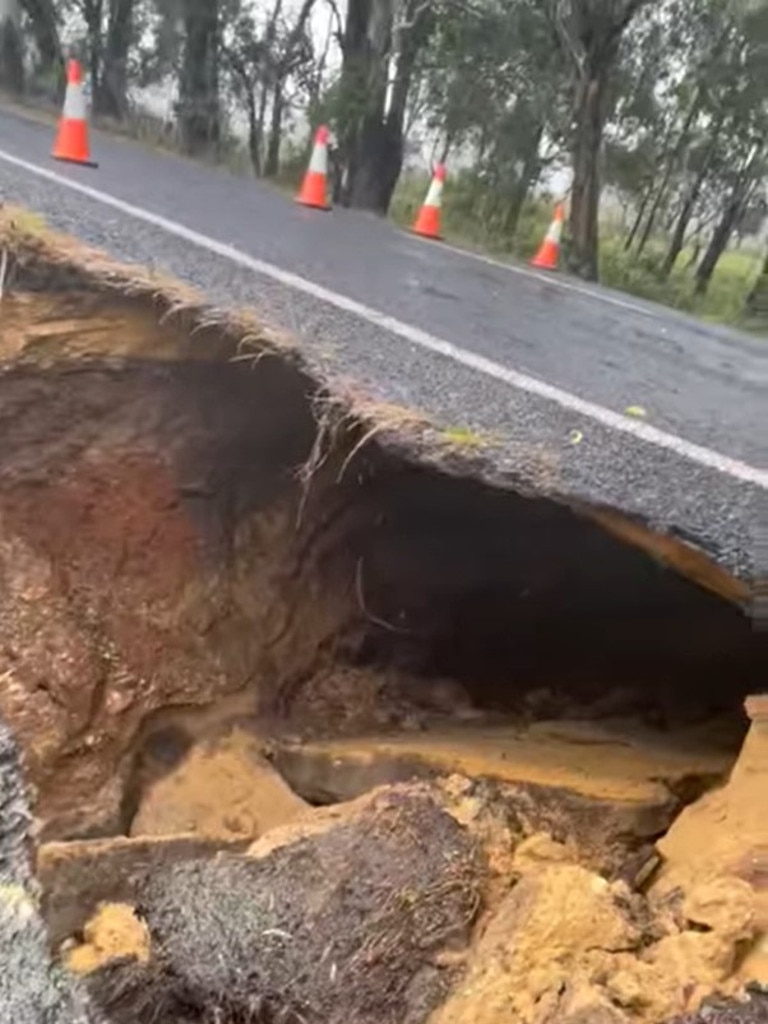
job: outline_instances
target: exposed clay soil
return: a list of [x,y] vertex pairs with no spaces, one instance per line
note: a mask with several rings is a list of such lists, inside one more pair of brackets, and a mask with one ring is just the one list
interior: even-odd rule
[[[738,607],[620,538],[618,509],[606,531],[581,510],[490,485],[456,452],[438,447],[430,425],[315,379],[288,344],[248,318],[213,313],[180,287],[110,266],[67,245],[12,235],[11,275],[0,308],[0,716],[17,734],[35,794],[44,913],[70,967],[95,978],[93,992],[118,1020],[145,1021],[135,1006],[142,991],[165,1001],[168,1024],[205,1020],[208,984],[231,1021],[357,1021],[442,1024],[661,1021],[693,1009],[712,991],[737,992],[739,979],[762,976],[764,855],[747,796],[730,800],[750,853],[749,870],[728,855],[701,876],[688,852],[713,828],[747,724],[742,698],[764,685],[765,644]],[[302,957],[319,958],[335,932],[350,929],[329,976],[287,977],[288,962],[273,948],[248,983],[263,990],[259,1007],[229,1004],[230,976],[197,970],[219,942],[233,943],[234,966],[261,934],[245,908],[241,934],[222,937],[185,917],[189,891],[209,893],[218,929],[217,900],[256,901],[269,929],[283,929],[268,898],[279,874]],[[727,877],[719,902],[744,901],[742,918],[703,924],[679,910],[680,890]],[[313,872],[325,856],[328,872],[351,856],[364,875],[382,857],[379,890],[357,889],[358,876],[327,892],[326,914],[313,901]],[[370,985],[325,1003],[339,970],[353,989],[360,966],[353,945],[373,943]],[[525,843],[543,835],[548,882],[522,881]],[[553,939],[560,887],[576,901],[566,956]],[[308,806],[349,800],[388,786],[371,816]],[[419,874],[445,871],[445,904],[440,913]],[[439,837],[448,860],[420,859],[429,836]],[[116,981],[107,965],[122,955],[138,973]],[[387,862],[401,827],[415,844]],[[500,937],[515,933],[518,953],[499,959]],[[590,944],[597,930],[611,938],[598,957]],[[689,992],[672,965],[697,973]],[[223,848],[230,864],[212,868],[211,854]],[[578,979],[581,990],[558,990],[564,977]],[[559,969],[542,975],[547,948]],[[422,898],[429,941],[420,946]],[[654,1001],[631,995],[646,986],[658,993]],[[397,785],[420,779],[401,799]],[[397,915],[383,894],[397,892]],[[739,974],[745,955],[756,971]]]

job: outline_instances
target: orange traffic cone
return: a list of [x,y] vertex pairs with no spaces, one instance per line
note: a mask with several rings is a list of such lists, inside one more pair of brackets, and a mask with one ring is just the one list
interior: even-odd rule
[[329,129],[325,126],[320,126],[317,130],[308,169],[306,173],[300,190],[296,198],[296,202],[309,207],[325,210],[330,210],[330,205],[327,200],[328,156]]
[[442,236],[440,227],[442,196],[446,174],[445,165],[437,164],[434,169],[432,180],[425,200],[412,227],[413,232],[422,236],[439,240]]
[[67,84],[63,112],[59,122],[57,135],[52,155],[56,159],[96,168],[97,164],[90,160],[89,131],[87,117],[87,109],[82,72],[79,62],[71,58],[67,64]]
[[538,268],[555,270],[558,266],[564,219],[564,203],[558,203],[555,209],[554,218],[538,251],[531,261],[531,266]]

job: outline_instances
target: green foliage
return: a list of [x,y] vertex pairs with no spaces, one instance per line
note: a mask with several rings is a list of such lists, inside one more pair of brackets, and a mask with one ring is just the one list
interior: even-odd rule
[[[754,252],[730,251],[722,257],[707,294],[699,297],[694,292],[693,268],[688,266],[692,252],[682,251],[674,273],[666,280],[659,273],[666,252],[663,239],[648,245],[639,256],[625,251],[620,223],[605,222],[603,226],[600,253],[601,280],[610,287],[682,310],[708,320],[733,324],[768,333],[768,316],[745,316],[745,303],[759,273],[758,260]],[[496,221],[485,221],[475,213],[486,197],[484,190],[466,173],[448,181],[444,198],[443,225],[445,235],[453,243],[494,254],[500,258],[530,259],[539,246],[552,219],[553,199],[547,196],[530,197],[524,204],[515,235],[504,234]],[[414,220],[429,184],[428,176],[423,174],[404,175],[393,198],[392,217],[406,229]]]

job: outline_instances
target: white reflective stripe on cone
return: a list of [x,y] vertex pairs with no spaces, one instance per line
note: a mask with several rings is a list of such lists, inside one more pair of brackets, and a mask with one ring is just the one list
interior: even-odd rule
[[432,179],[424,205],[434,207],[438,207],[441,205],[441,201],[443,189],[443,182],[436,177]]
[[315,145],[312,153],[308,170],[313,173],[323,174],[327,174],[328,168],[328,157],[327,146],[323,145]]
[[563,221],[558,219],[558,220],[553,221],[549,229],[547,237],[549,241],[560,243],[562,237]]
[[86,113],[87,109],[85,97],[82,85],[68,85],[66,90],[63,114],[63,118],[69,120],[86,120]]

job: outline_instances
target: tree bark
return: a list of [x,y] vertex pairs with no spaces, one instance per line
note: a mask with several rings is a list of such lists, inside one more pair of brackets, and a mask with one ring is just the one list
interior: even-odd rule
[[179,120],[180,140],[183,151],[191,155],[205,155],[220,142],[219,67],[219,0],[184,0],[184,42],[179,90]]
[[685,242],[685,235],[702,188],[707,176],[716,145],[716,139],[719,126],[713,126],[713,139],[708,148],[700,168],[685,195],[675,226],[667,253],[660,269],[660,276],[664,279],[668,278],[672,271]]
[[766,253],[761,270],[756,280],[745,301],[745,310],[749,315],[759,311],[761,297],[768,299],[768,251]]
[[30,20],[35,43],[39,58],[39,63],[36,70],[44,74],[52,71],[56,72],[58,85],[63,84],[64,65],[58,27],[56,9],[52,0],[22,0],[21,5]]
[[[408,0],[403,13],[405,27],[399,33],[398,45],[393,46],[393,0],[350,0],[344,36],[341,99],[342,112],[341,155],[344,166],[342,200],[346,205],[386,215],[403,163],[405,113],[416,57],[427,36],[431,22],[426,6],[417,0]],[[394,49],[396,61],[396,76],[388,91],[388,72]]]
[[700,85],[696,91],[690,105],[676,143],[668,152],[663,175],[645,224],[637,249],[638,255],[642,253],[651,236],[658,212],[666,196],[670,181],[688,144],[691,130],[700,111],[702,96],[702,89]]
[[742,177],[733,188],[724,207],[721,217],[711,236],[709,244],[695,274],[695,294],[704,295],[708,289],[710,281],[718,262],[726,247],[743,208],[748,189],[748,182]]
[[102,56],[102,66],[94,92],[94,108],[98,113],[118,119],[124,118],[128,109],[128,59],[133,33],[134,0],[110,0],[109,5],[106,38]]
[[24,74],[23,49],[20,28],[20,21],[21,13],[18,0],[0,0],[0,86],[17,95],[21,95],[24,90]]
[[605,100],[608,82],[616,60],[623,34],[637,13],[649,0],[548,0],[544,7],[564,57],[572,64],[576,83],[573,114],[574,128],[572,147],[573,177],[570,222],[571,245],[569,260],[570,268],[582,277],[595,280],[598,274],[598,213],[601,188],[600,163],[605,117]]
[[259,131],[259,120],[255,92],[252,84],[248,83],[245,87],[246,105],[248,121],[248,146],[250,161],[255,177],[261,176],[261,137]]
[[525,202],[531,189],[540,178],[542,167],[540,155],[540,147],[544,132],[544,127],[541,123],[527,137],[524,151],[521,155],[523,166],[519,180],[513,190],[503,221],[503,233],[510,238],[514,238]]
[[277,82],[273,93],[271,114],[264,173],[268,177],[274,177],[278,174],[279,168],[280,149],[282,130],[283,102],[282,82]]
[[631,247],[642,223],[648,203],[653,193],[653,183],[651,182],[644,191],[632,225],[624,243],[624,252],[628,251]]
[[577,105],[577,120],[573,160],[573,176],[570,223],[571,245],[569,260],[570,270],[588,280],[598,280],[598,250],[599,242],[598,213],[601,188],[600,173],[600,160],[604,122],[603,99],[606,75],[600,73],[591,77],[584,83]]
[[298,16],[285,42],[283,58],[276,69],[273,83],[271,116],[264,170],[265,176],[274,177],[278,174],[282,129],[282,120],[285,108],[284,97],[284,85],[296,58],[296,52],[306,28],[315,0],[303,0]]
[[103,0],[83,0],[82,10],[87,30],[87,67],[90,72],[94,95],[98,91],[100,78],[102,53]]
[[341,102],[341,155],[344,166],[342,197],[344,205],[378,210],[378,189],[376,171],[381,159],[380,130],[384,119],[386,95],[386,68],[391,46],[392,12],[390,0],[350,0],[342,45],[343,57],[340,92]]

